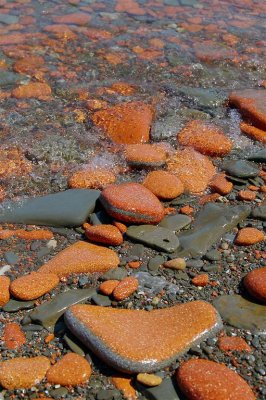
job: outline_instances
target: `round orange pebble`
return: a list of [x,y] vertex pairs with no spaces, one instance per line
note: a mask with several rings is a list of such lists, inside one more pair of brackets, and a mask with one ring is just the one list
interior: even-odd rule
[[59,279],[57,275],[52,273],[41,273],[31,272],[33,273],[18,278],[13,281],[10,286],[10,293],[16,298],[23,300],[31,300],[36,299],[44,294],[49,292],[59,283]]
[[4,328],[3,336],[3,340],[5,344],[5,346],[9,349],[14,349],[18,348],[25,343],[26,343],[26,338],[24,333],[21,329],[19,325],[16,323],[14,323],[10,322],[12,323],[7,323]]
[[244,281],[244,285],[249,294],[259,301],[266,302],[266,267],[261,267],[263,268],[258,268],[250,272],[245,276]]
[[205,286],[209,283],[209,279],[208,274],[199,274],[192,279],[192,283],[196,286],[204,287]]
[[218,339],[218,345],[219,349],[225,352],[232,351],[237,351],[241,352],[244,351],[251,352],[251,348],[250,347],[243,338],[234,336],[230,337],[231,336],[223,336]]
[[223,364],[217,363],[212,361],[200,359],[191,359],[181,365],[177,372],[177,382],[182,391],[189,400],[254,400],[256,399],[251,389],[244,379],[235,372],[231,370]]
[[112,294],[114,290],[118,285],[121,282],[118,280],[108,280],[100,284],[99,289],[99,291],[103,294],[108,296]]
[[98,225],[87,227],[85,231],[85,234],[88,239],[94,242],[103,243],[107,245],[115,246],[119,245],[123,243],[123,237],[119,229],[115,226],[111,225],[107,225],[101,224],[102,225]]
[[77,354],[73,353],[69,353],[64,356],[54,365],[47,371],[46,377],[48,382],[54,384],[59,384],[62,386],[75,386],[84,383],[88,381],[91,375],[91,367],[87,360],[83,357]]
[[128,164],[134,167],[159,167],[165,164],[166,160],[166,152],[164,148],[160,146],[151,144],[133,144],[131,145],[127,145],[125,151],[125,157]]
[[2,307],[9,301],[10,297],[9,286],[10,288],[10,278],[9,278],[6,276],[0,276],[0,306]]
[[256,193],[254,191],[248,190],[240,190],[238,193],[238,197],[240,200],[251,201],[255,200],[256,196]]
[[218,174],[214,176],[214,177],[211,181],[209,187],[210,187],[212,191],[216,192],[222,195],[226,195],[230,193],[232,191],[233,187],[233,186],[232,182],[230,182],[225,178],[225,174]]
[[260,242],[264,240],[265,236],[263,232],[257,229],[257,228],[248,227],[246,228],[242,228],[238,233],[235,240],[235,244],[240,245],[246,246],[255,244]]
[[127,298],[132,294],[138,289],[138,281],[136,278],[132,277],[127,277],[120,281],[120,282],[116,287],[113,292],[113,296],[117,301],[121,301]]
[[159,198],[163,200],[170,200],[175,198],[184,192],[184,186],[181,180],[176,176],[166,171],[160,170],[150,172],[144,180],[143,185]]
[[97,189],[105,187],[106,185],[114,183],[117,177],[110,171],[106,169],[102,168],[96,168],[94,169],[84,169],[76,172],[69,178],[68,182],[69,188],[86,188]]

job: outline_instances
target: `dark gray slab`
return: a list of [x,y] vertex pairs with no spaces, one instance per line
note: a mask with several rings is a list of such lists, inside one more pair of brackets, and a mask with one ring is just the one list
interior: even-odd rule
[[252,210],[251,217],[257,219],[261,220],[266,221],[266,204],[263,204],[262,206],[256,207]]
[[248,161],[249,160],[257,162],[264,163],[266,162],[266,149],[261,149],[263,150],[260,150],[255,153],[254,153],[248,157]]
[[243,160],[231,160],[223,162],[221,167],[225,172],[234,177],[243,178],[252,178],[256,177],[259,173],[259,169],[256,164],[249,161]]
[[163,227],[173,231],[177,231],[182,229],[190,224],[192,220],[189,216],[181,214],[174,214],[176,215],[171,215],[164,217],[164,218],[159,224],[160,227]]
[[11,299],[3,308],[3,311],[8,312],[16,312],[20,310],[29,309],[33,308],[34,306],[35,301],[19,301]]

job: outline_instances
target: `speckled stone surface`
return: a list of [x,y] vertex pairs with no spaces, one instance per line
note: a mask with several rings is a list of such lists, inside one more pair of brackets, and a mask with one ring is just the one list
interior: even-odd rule
[[60,252],[55,257],[39,268],[38,272],[45,273],[52,273],[56,274],[60,277],[66,276],[72,273],[83,273],[87,272],[91,273],[96,272],[105,272],[118,266],[119,262],[119,258],[113,250],[109,249],[85,242],[79,241]]
[[113,367],[124,372],[151,372],[166,367],[180,354],[184,353],[194,344],[200,342],[221,328],[221,322],[219,316],[211,305],[202,301],[195,301],[165,309],[150,311],[118,309],[107,308],[88,305],[77,305],[70,308],[65,314],[65,321],[70,330],[90,349],[104,361]]
[[243,282],[246,289],[249,294],[256,299],[263,302],[264,303],[266,303],[266,267],[262,267],[264,268],[258,268],[248,273],[245,277]]
[[31,300],[36,299],[46,293],[50,291],[59,283],[59,279],[57,275],[53,273],[41,273],[43,274],[33,272],[33,273],[20,277],[16,279],[11,283],[10,288],[10,293],[16,298],[22,300]]

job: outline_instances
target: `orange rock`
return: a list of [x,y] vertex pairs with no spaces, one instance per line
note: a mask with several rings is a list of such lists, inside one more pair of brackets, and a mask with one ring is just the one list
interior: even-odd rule
[[55,337],[56,336],[52,333],[50,334],[48,334],[45,338],[45,340],[44,340],[46,344],[50,343]]
[[226,195],[230,193],[232,191],[233,187],[233,186],[232,182],[230,182],[225,178],[225,174],[221,173],[214,176],[209,185],[212,191],[216,192],[222,195]]
[[166,171],[159,170],[157,171],[153,171],[149,173],[143,181],[143,185],[148,189],[156,196],[161,199],[166,200],[174,199],[184,192],[184,186],[181,180],[176,176]]
[[[262,130],[266,131],[266,104],[265,97],[266,91],[257,89],[247,89],[243,90],[239,90],[231,93],[229,97],[229,104],[239,109],[240,113],[249,120],[251,121],[254,126]],[[252,132],[252,131],[247,125],[242,125],[241,128],[242,129]],[[258,133],[258,137],[265,137],[259,133]],[[256,131],[253,130],[256,136],[257,135]]]
[[264,241],[265,237],[264,233],[261,231],[255,228],[249,227],[245,228],[240,229],[237,235],[235,240],[235,244],[240,245],[246,246],[255,244]]
[[237,351],[241,352],[244,351],[251,352],[251,348],[250,347],[243,338],[234,336],[230,337],[231,336],[223,336],[218,339],[218,346],[220,350],[226,352],[233,351]]
[[137,269],[141,266],[141,262],[137,261],[130,261],[132,262],[128,262],[128,264],[127,264],[129,268],[136,269]]
[[58,384],[62,386],[75,386],[84,383],[88,381],[91,375],[91,367],[87,360],[83,357],[77,354],[73,353],[69,353],[64,356],[54,365],[47,371],[46,377],[48,382],[54,384]]
[[44,378],[46,373],[50,366],[50,362],[48,358],[43,356],[40,356],[32,358],[20,357],[11,359],[0,363],[0,384],[6,389],[10,390],[23,388],[24,389],[30,388],[34,386],[40,382]]
[[25,85],[22,85],[12,91],[12,96],[18,99],[25,98],[37,98],[43,100],[49,98],[50,98],[52,92],[50,87],[48,84],[40,82],[31,82]]
[[[49,25],[44,27],[43,29],[44,31],[53,33],[55,36],[64,40],[75,40],[77,36],[69,27],[68,25],[64,24],[56,24],[54,25]],[[55,45],[53,46],[49,45],[52,47],[56,47],[57,42],[53,42],[51,43]],[[61,52],[61,47],[60,50]]]
[[258,191],[260,188],[257,186],[253,185],[249,185],[248,188],[248,190],[254,191]]
[[87,101],[86,104],[87,109],[91,111],[94,111],[106,108],[108,107],[108,103],[106,101],[95,99],[91,99]]
[[136,92],[136,88],[132,85],[129,84],[125,82],[116,82],[112,84],[111,88],[113,91],[122,95],[128,96],[133,94]]
[[76,172],[69,178],[68,182],[69,188],[85,188],[100,189],[106,186],[115,182],[116,178],[113,172],[107,169],[101,168],[97,168],[93,169],[89,168],[87,169],[83,169]]
[[44,61],[43,57],[33,55],[25,58],[19,59],[18,62],[17,60],[13,66],[13,70],[16,72],[24,74],[31,75],[35,73],[44,65]]
[[84,13],[80,13],[76,12],[78,13],[66,14],[68,15],[57,16],[53,18],[53,21],[59,24],[66,24],[81,25],[85,25],[89,22],[91,18],[90,15]]
[[190,215],[194,213],[194,208],[188,205],[184,205],[186,206],[181,207],[179,210],[180,213],[186,215]]
[[241,122],[240,125],[241,132],[242,132],[254,140],[261,141],[259,142],[266,143],[266,130],[262,130],[251,125],[245,122]]
[[60,278],[67,276],[73,273],[84,273],[105,272],[113,268],[117,267],[119,263],[119,259],[116,253],[110,249],[99,246],[81,241],[79,241],[65,249],[59,253],[53,258],[41,267],[39,268],[38,272],[45,273],[54,273]]
[[102,225],[97,225],[88,227],[86,228],[85,233],[86,237],[91,241],[108,245],[115,246],[119,245],[123,243],[123,237],[119,229],[116,227],[112,225],[108,225],[100,224]]
[[122,234],[126,233],[127,229],[127,226],[126,225],[122,223],[117,221],[113,221],[113,225],[117,227]]
[[3,240],[7,239],[13,236],[14,236],[16,231],[4,229],[3,231],[1,228],[0,233],[0,239]]
[[10,297],[9,286],[10,288],[10,279],[6,276],[0,276],[0,306],[2,307],[9,301]]
[[214,166],[210,160],[205,156],[191,148],[187,148],[183,150],[178,150],[174,156],[167,162],[168,166],[168,170],[179,178],[183,182],[185,189],[189,192],[196,193],[200,193],[205,190],[216,171]]
[[117,301],[121,301],[127,298],[133,294],[138,288],[138,281],[136,278],[132,277],[127,277],[123,279],[122,279],[118,285],[116,287],[113,292],[113,296]]
[[199,274],[192,279],[192,283],[196,286],[204,287],[205,286],[209,283],[209,279],[208,274]]
[[59,282],[59,279],[57,275],[53,273],[40,273],[32,272],[32,273],[18,278],[13,281],[10,286],[10,293],[16,298],[23,300],[31,300],[36,299],[46,293],[50,292],[53,288],[57,286]]
[[177,372],[177,382],[182,391],[189,400],[251,400],[256,400],[256,399],[251,389],[244,379],[224,365],[212,361],[200,359],[192,359],[183,363]]
[[3,149],[0,148],[0,178],[4,179],[13,176],[20,176],[29,173],[32,169],[31,163],[27,160],[25,158],[22,154],[17,148],[13,148]]
[[125,149],[125,156],[126,160],[130,166],[139,168],[152,167],[159,167],[165,164],[166,160],[166,151],[161,146],[150,144],[134,144],[130,145],[127,145]]
[[126,376],[113,376],[111,379],[112,382],[115,387],[122,392],[125,399],[130,400],[137,400],[137,394],[132,384],[132,378],[130,378]]
[[8,33],[7,35],[0,35],[0,45],[1,45],[20,44],[25,42],[28,40],[27,36],[24,32],[22,33],[16,33],[12,34]]
[[181,145],[193,147],[196,150],[203,154],[214,156],[223,157],[231,151],[232,147],[232,143],[230,139],[225,136],[221,129],[216,126],[216,125],[199,120],[193,120],[185,125],[185,127],[179,132],[177,137],[178,141]]
[[106,281],[101,283],[99,287],[99,291],[103,294],[108,296],[112,294],[114,290],[118,285],[121,282],[117,280],[108,280]]
[[256,193],[252,191],[248,190],[240,190],[238,193],[238,197],[240,200],[251,201],[255,200],[256,196]]
[[107,134],[115,143],[126,144],[133,144],[145,142],[149,141],[149,133],[153,115],[153,110],[151,106],[141,102],[132,102],[130,103],[123,103],[108,108],[108,109],[95,112],[92,118],[95,125],[103,129]]
[[9,349],[14,349],[18,348],[24,344],[25,342],[26,344],[26,338],[24,333],[21,329],[19,325],[15,323],[10,322],[12,323],[7,323],[4,328],[3,335],[3,340],[5,344],[5,346]]
[[266,302],[266,267],[261,267],[263,268],[258,268],[248,273],[245,277],[243,282],[246,289],[249,293],[252,296],[256,299],[263,302]]
[[40,229],[41,230],[28,231],[24,230],[20,230],[14,231],[16,236],[19,238],[26,240],[49,240],[53,238],[53,232],[52,232],[48,230]]
[[219,197],[220,199],[220,194],[218,193],[210,193],[212,194],[203,195],[199,200],[199,204],[202,205],[203,205],[209,202],[215,202]]

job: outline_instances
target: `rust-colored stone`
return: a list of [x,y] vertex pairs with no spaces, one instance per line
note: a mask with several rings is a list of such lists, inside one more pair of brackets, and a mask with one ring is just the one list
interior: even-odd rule
[[102,224],[98,225],[87,227],[85,231],[85,235],[90,241],[98,243],[102,243],[108,245],[115,246],[119,245],[123,243],[123,237],[121,233],[118,228],[112,225]]
[[12,96],[18,99],[25,98],[36,98],[41,100],[45,100],[51,97],[51,93],[52,93],[50,86],[48,84],[40,82],[31,82],[25,85],[22,85],[18,87],[12,91]]
[[44,60],[43,57],[33,55],[28,57],[27,57],[17,60],[15,64],[13,66],[13,70],[16,72],[29,75],[35,74],[44,64]]
[[113,225],[117,227],[122,234],[126,233],[127,229],[127,226],[126,225],[122,223],[117,221],[113,221]]
[[68,353],[47,371],[46,377],[48,382],[54,384],[59,384],[62,386],[75,386],[81,384],[83,384],[88,381],[91,375],[91,367],[87,360],[83,357],[77,354],[73,353]]
[[209,282],[209,279],[208,274],[199,274],[193,278],[192,281],[193,285],[202,287],[206,286]]
[[250,272],[245,276],[244,281],[244,285],[249,294],[259,301],[266,302],[266,267],[261,267],[263,268],[258,268]]
[[220,350],[225,352],[236,351],[241,352],[245,351],[247,352],[251,352],[251,348],[250,347],[243,338],[235,336],[223,336],[218,339],[218,346]]
[[25,342],[26,344],[26,338],[24,332],[23,332],[18,324],[10,322],[5,325],[3,333],[3,339],[5,346],[9,349],[16,349],[23,345]]
[[53,21],[59,24],[66,24],[81,25],[85,25],[89,22],[91,18],[90,15],[84,13],[76,12],[78,13],[66,14],[68,15],[57,16],[53,18]]
[[133,294],[138,288],[138,281],[136,278],[132,277],[127,277],[123,279],[122,279],[119,283],[115,288],[113,292],[113,296],[117,301],[121,301],[127,298]]
[[266,130],[263,130],[256,127],[248,123],[242,121],[240,124],[240,126],[241,132],[242,132],[251,138],[251,139],[259,141],[263,143],[266,143]]
[[102,168],[97,168],[93,169],[89,168],[87,169],[83,169],[76,172],[69,178],[68,182],[69,188],[85,188],[100,189],[106,186],[115,182],[116,178],[115,174],[109,170]]
[[121,282],[118,280],[108,280],[106,281],[101,283],[99,287],[99,291],[103,294],[108,296],[112,294],[114,290],[118,285]]
[[132,378],[127,377],[129,376],[124,376],[120,375],[122,376],[113,376],[111,379],[112,382],[116,388],[122,392],[125,399],[130,400],[137,400],[137,394],[132,384]]
[[116,267],[119,263],[119,259],[116,253],[110,249],[109,249],[92,244],[81,241],[79,241],[60,252],[55,257],[39,268],[38,272],[45,273],[52,273],[57,274],[59,278],[75,273],[82,273],[105,272]]
[[179,209],[179,213],[186,215],[192,215],[194,213],[194,209],[193,207],[189,205],[186,205],[184,206]]
[[156,145],[152,144],[132,144],[126,146],[125,151],[125,156],[127,163],[133,167],[139,167],[143,168],[148,167],[159,167],[165,164],[166,160],[166,153],[165,149],[161,146]]
[[238,196],[239,200],[252,201],[254,201],[256,198],[256,193],[254,191],[248,190],[241,190],[238,192]]
[[107,134],[115,143],[126,144],[133,144],[147,142],[149,139],[149,133],[153,115],[152,107],[144,103],[138,102],[133,102],[129,103],[125,103],[116,105],[105,110],[101,110],[94,113],[92,119],[95,125],[103,129]]
[[184,192],[184,186],[181,180],[176,176],[166,171],[160,170],[157,171],[153,171],[149,173],[143,181],[143,185],[153,193],[154,195],[163,200],[169,200],[173,199],[177,197]]
[[29,274],[18,278],[13,281],[10,286],[10,293],[16,298],[22,300],[31,300],[36,299],[46,293],[50,292],[53,288],[57,286],[59,282],[58,276],[54,273],[39,273],[33,272]]
[[232,182],[230,182],[225,178],[225,174],[221,173],[214,176],[209,185],[212,191],[216,192],[222,195],[226,195],[230,193],[232,191],[233,187],[233,186]]
[[244,379],[235,372],[231,370],[223,364],[217,363],[212,361],[200,359],[191,359],[181,365],[177,372],[177,382],[182,391],[189,400],[254,400],[256,399],[251,389]]
[[10,288],[10,278],[9,278],[6,276],[0,276],[0,306],[2,307],[9,301],[10,297],[9,286]]
[[22,154],[17,148],[13,148],[3,149],[0,148],[0,178],[4,179],[13,176],[20,176],[29,173],[32,169],[31,163],[27,160],[25,158]]
[[248,228],[244,228],[240,229],[237,235],[235,240],[235,244],[240,245],[246,246],[255,244],[261,242],[265,240],[265,236],[263,232],[257,229],[258,228],[246,227]]
[[30,231],[22,230],[23,229],[14,231],[16,236],[21,239],[28,240],[49,240],[53,238],[53,232],[50,231],[46,229],[42,229]]

